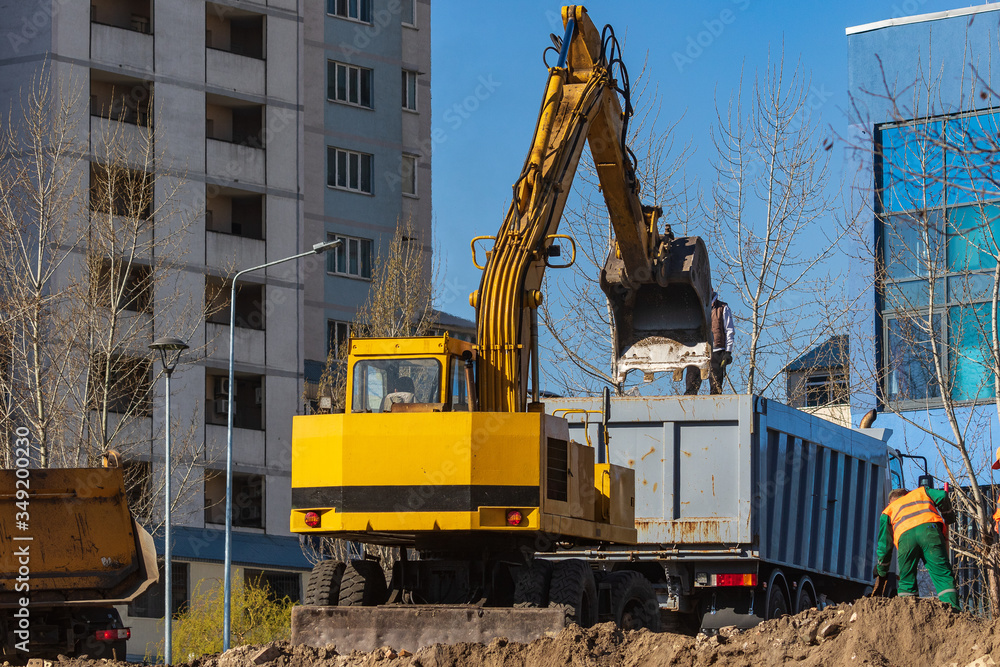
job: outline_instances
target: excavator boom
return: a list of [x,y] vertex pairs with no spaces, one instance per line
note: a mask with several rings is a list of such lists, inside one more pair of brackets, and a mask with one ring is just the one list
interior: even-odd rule
[[695,237],[680,239],[658,232],[659,208],[642,206],[633,159],[625,142],[627,121],[632,111],[626,88],[624,113],[619,98],[620,88],[611,73],[612,51],[619,48],[609,27],[603,39],[582,6],[563,7],[564,33],[558,63],[551,67],[530,151],[515,187],[513,199],[486,265],[478,291],[471,298],[477,313],[479,360],[478,390],[481,410],[516,413],[528,408],[529,355],[537,355],[536,309],[541,302],[541,282],[585,143],[589,143],[615,236],[601,280],[614,314],[617,375],[621,378],[631,370],[650,372],[674,371],[676,377],[686,366],[695,366],[707,375],[711,349],[708,313],[711,284],[708,257],[703,243]]

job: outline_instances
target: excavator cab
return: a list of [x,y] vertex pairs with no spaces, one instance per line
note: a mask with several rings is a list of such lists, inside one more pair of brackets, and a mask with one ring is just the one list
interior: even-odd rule
[[347,413],[391,413],[416,412],[468,411],[470,407],[469,373],[465,371],[467,361],[474,358],[475,348],[472,344],[445,335],[440,337],[423,337],[394,339],[380,338],[352,339],[348,373],[348,398]]

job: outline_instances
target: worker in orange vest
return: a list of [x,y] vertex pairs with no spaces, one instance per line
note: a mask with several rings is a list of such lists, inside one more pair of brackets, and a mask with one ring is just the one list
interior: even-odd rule
[[[1000,497],[998,497],[997,506],[992,518],[995,524],[995,528],[998,534],[1000,534]],[[1000,448],[998,448],[996,454],[996,458],[991,467],[994,471],[1000,469]]]
[[916,577],[918,562],[923,561],[941,600],[948,603],[956,610],[961,610],[944,535],[946,525],[942,513],[951,514],[947,492],[920,486],[915,490],[896,489],[890,493],[889,504],[880,517],[875,570],[875,576],[880,579],[887,576],[894,545],[898,550],[898,596],[918,596]]

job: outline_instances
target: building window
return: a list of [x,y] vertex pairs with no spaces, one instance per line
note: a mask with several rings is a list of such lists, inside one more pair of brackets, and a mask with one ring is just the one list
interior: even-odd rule
[[328,186],[343,189],[370,194],[372,193],[372,170],[373,156],[369,154],[328,147],[328,162],[327,166],[328,178]]
[[[264,529],[264,476],[252,474],[234,473],[232,484],[232,526]],[[205,498],[205,523],[220,525],[225,524],[226,477],[225,471],[206,469],[204,478]]]
[[121,414],[148,414],[152,384],[151,375],[151,364],[150,359],[117,354],[95,353],[91,356],[91,366],[89,370],[87,387],[90,409],[100,411],[105,410]]
[[224,51],[256,59],[265,59],[265,15],[250,12],[229,6],[206,2],[205,28],[206,48]]
[[113,78],[102,70],[90,69],[90,99],[91,115],[107,119],[145,127],[150,127],[152,107],[153,82],[127,77]]
[[251,583],[258,587],[266,587],[270,598],[275,601],[281,601],[287,599],[294,603],[301,602],[301,575],[296,572],[251,569],[247,568],[244,572],[244,579],[246,583]]
[[413,111],[417,111],[417,79],[418,73],[414,71],[402,70],[402,108],[408,110]]
[[371,0],[327,0],[327,13],[332,15],[364,22],[371,23],[372,17],[372,5]]
[[264,236],[264,213],[266,209],[263,195],[212,185],[206,185],[206,196],[205,213],[206,229],[209,231],[262,240]]
[[1000,114],[984,113],[923,120],[879,127],[878,172],[879,177],[882,343],[886,398],[891,401],[914,401],[914,407],[941,402],[942,396],[969,403],[992,400],[994,394],[989,343],[994,325],[989,307],[994,271],[1000,251],[1000,180],[992,143],[1000,130]]
[[[165,606],[164,590],[165,572],[163,560],[158,560],[159,579],[128,605],[128,615],[132,617],[145,618],[163,618]],[[189,599],[188,585],[189,573],[189,563],[172,561],[171,566],[172,573],[171,590],[171,606],[172,614],[177,614],[188,606]]]
[[327,273],[352,276],[368,279],[371,279],[371,258],[372,240],[350,237],[341,235],[329,234],[328,240],[342,240],[341,245],[332,251],[327,253]]
[[368,108],[372,108],[372,89],[373,69],[355,66],[333,61],[328,61],[328,99],[330,100]]
[[401,190],[404,195],[417,196],[417,156],[414,155],[402,154],[401,177]]
[[411,27],[416,27],[416,0],[401,0],[401,24]]
[[805,406],[810,407],[819,407],[831,405],[843,405],[849,403],[849,385],[847,375],[835,373],[823,373],[806,376],[805,385]]
[[350,323],[341,321],[332,320],[328,320],[327,324],[328,336],[328,354],[338,359],[342,357],[341,352],[346,352],[346,347],[350,337]]
[[113,260],[94,260],[97,265],[91,272],[92,303],[115,312],[127,311],[148,313],[152,312],[152,288],[153,284],[151,268],[147,265],[133,264],[123,259]]
[[153,177],[150,173],[132,169],[118,165],[109,165],[92,162],[90,166],[90,208],[92,212],[141,220],[150,220],[152,213],[153,187]]
[[[265,398],[263,375],[240,373],[235,375],[233,418],[234,427],[255,430],[263,430]],[[228,375],[220,371],[216,373],[206,373],[206,421],[211,424],[228,425],[229,395]]]
[[[235,313],[234,321],[237,327],[248,329],[265,330],[265,311],[264,307],[265,285],[261,284],[239,282],[236,286]],[[208,315],[205,321],[217,324],[228,325],[231,317],[229,298],[231,294],[231,284],[218,278],[206,276],[206,311]]]
[[92,0],[90,8],[91,22],[120,28],[151,35],[151,0]]

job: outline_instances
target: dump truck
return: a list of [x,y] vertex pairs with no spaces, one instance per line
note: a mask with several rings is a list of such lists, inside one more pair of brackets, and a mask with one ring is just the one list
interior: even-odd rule
[[[32,469],[25,466],[0,471],[0,559],[0,655],[10,660],[81,655],[124,660],[131,629],[125,627],[114,605],[129,603],[158,579],[155,545],[150,535],[134,520],[127,505],[122,471],[112,455],[108,468]],[[14,461],[28,462],[26,453]]]
[[674,397],[625,397],[549,399],[547,409],[570,420],[570,439],[594,445],[600,460],[630,468],[635,473],[637,545],[610,545],[595,549],[556,549],[535,556],[556,563],[564,559],[585,559],[597,572],[638,572],[656,590],[658,610],[675,625],[709,631],[731,625],[749,627],[763,620],[808,609],[825,600],[838,602],[855,599],[871,588],[879,516],[885,506],[889,489],[903,485],[900,454],[886,444],[892,431],[870,427],[850,429],[754,394]]

